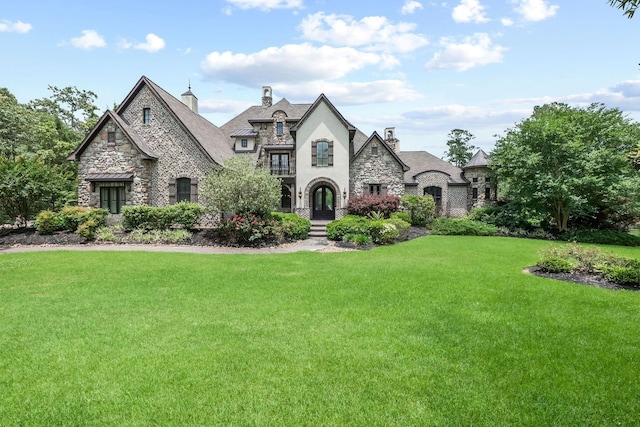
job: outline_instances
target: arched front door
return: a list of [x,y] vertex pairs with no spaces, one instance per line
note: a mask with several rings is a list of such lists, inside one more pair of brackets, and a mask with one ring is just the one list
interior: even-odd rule
[[312,219],[329,220],[335,219],[335,195],[333,190],[327,186],[319,186],[313,193],[313,212]]

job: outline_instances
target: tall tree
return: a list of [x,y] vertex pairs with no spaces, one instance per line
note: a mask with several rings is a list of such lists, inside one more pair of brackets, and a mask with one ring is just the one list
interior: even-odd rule
[[623,10],[623,14],[627,16],[630,20],[633,17],[635,12],[640,5],[640,0],[609,0],[610,5],[618,8]]
[[31,102],[30,106],[35,109],[41,111],[46,111],[51,115],[57,117],[66,125],[83,136],[87,131],[91,129],[98,119],[96,112],[98,108],[94,103],[97,96],[93,91],[81,90],[70,86],[62,88],[50,85],[48,87],[52,94],[50,98],[38,99]]
[[560,102],[535,107],[532,116],[522,121],[499,138],[491,155],[498,181],[502,187],[502,194],[508,199],[532,211],[549,216],[559,231],[567,231],[570,222],[601,227],[626,226],[633,216],[638,215],[638,201],[640,197],[640,178],[626,156],[640,139],[640,124],[629,120],[618,109],[607,109],[601,104],[593,104],[585,109],[574,108]]
[[445,158],[457,167],[463,167],[473,157],[473,150],[478,148],[468,142],[476,137],[469,131],[461,129],[453,129],[449,134],[447,144],[449,148],[445,153]]

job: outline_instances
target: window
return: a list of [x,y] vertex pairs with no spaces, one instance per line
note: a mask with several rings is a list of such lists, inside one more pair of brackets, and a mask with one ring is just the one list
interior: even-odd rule
[[486,183],[490,182],[490,177],[486,177],[485,180],[485,182],[488,182]]
[[182,202],[180,201],[191,202],[191,179],[187,178],[177,178],[176,181],[176,186],[177,190],[176,197],[176,202]]
[[378,154],[378,146],[376,145],[377,146],[372,146],[371,149],[371,153],[373,156],[377,156]]
[[490,187],[486,187],[485,190],[485,198],[486,200],[490,200],[491,198],[491,192]]
[[248,140],[246,139],[242,139],[241,142],[241,147],[243,148],[247,148],[248,146]]
[[143,124],[150,124],[151,121],[150,108],[144,108],[143,111]]
[[379,184],[370,184],[369,187],[369,194],[372,195],[381,195],[381,187],[383,187]]
[[333,142],[320,140],[312,142],[312,166],[333,166]]
[[271,174],[276,175],[290,175],[289,164],[289,154],[271,154]]
[[476,188],[472,188],[472,197],[473,199],[477,199],[478,197],[478,189]]
[[436,207],[440,207],[442,200],[442,191],[441,187],[433,186],[429,186],[424,189],[424,195],[430,195],[433,197],[436,204]]
[[478,183],[478,179],[479,178],[476,177],[472,178],[472,182],[476,183],[477,181]]
[[289,212],[291,208],[291,193],[290,189],[286,186],[283,185],[281,188],[281,201],[280,205],[281,209],[285,211],[285,212]]
[[113,143],[117,142],[116,141],[116,132],[114,131],[108,131],[108,139],[107,137],[108,142]]
[[100,186],[100,208],[108,210],[112,214],[119,214],[123,205],[125,204],[125,190],[124,183],[113,183],[113,185],[122,185],[120,186]]
[[282,135],[283,133],[283,122],[277,122],[276,125],[276,134],[278,135]]

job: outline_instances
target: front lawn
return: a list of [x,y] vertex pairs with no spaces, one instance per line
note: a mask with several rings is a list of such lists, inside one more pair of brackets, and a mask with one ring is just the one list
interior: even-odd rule
[[[538,250],[551,242],[505,238],[428,236],[400,244],[359,252],[258,255],[207,255],[137,252],[56,252],[0,254],[0,420],[2,425],[66,425],[406,426],[573,426],[632,426],[640,424],[640,292],[614,291],[551,280],[523,274],[522,269],[537,262]],[[619,255],[639,258],[637,248],[614,248]]]

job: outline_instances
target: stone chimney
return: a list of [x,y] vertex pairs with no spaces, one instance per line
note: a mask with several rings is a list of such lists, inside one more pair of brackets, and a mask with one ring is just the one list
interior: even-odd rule
[[384,133],[384,139],[388,146],[393,149],[398,154],[400,150],[399,141],[396,137],[395,132],[395,127],[388,127],[390,128],[385,128]]
[[262,89],[262,108],[264,109],[268,108],[272,106],[272,88],[269,86],[263,86]]
[[196,96],[191,92],[191,87],[189,82],[189,84],[188,91],[182,94],[181,97],[181,101],[191,109],[194,113],[198,114],[198,100]]

